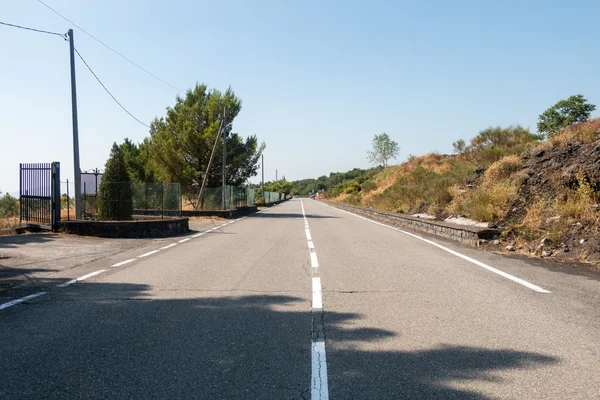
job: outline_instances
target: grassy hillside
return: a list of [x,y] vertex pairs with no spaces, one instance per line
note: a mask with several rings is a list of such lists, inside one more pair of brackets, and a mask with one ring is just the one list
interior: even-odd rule
[[502,231],[503,246],[510,244],[523,253],[599,262],[600,255],[600,118],[573,125],[545,140],[520,127],[491,128],[482,132],[467,145],[455,146],[458,154],[446,155],[433,153],[418,157],[410,157],[406,162],[383,169],[368,170],[327,189],[327,197],[334,201],[402,213],[430,213],[441,219],[454,215],[460,215],[480,221],[496,224]]

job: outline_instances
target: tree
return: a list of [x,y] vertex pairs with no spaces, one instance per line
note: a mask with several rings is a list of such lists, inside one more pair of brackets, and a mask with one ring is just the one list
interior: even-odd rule
[[193,204],[207,169],[212,150],[217,140],[217,148],[207,176],[207,186],[221,186],[222,152],[222,138],[217,137],[220,125],[226,111],[226,123],[222,128],[225,132],[227,148],[227,183],[233,185],[241,185],[249,178],[255,175],[258,169],[258,162],[264,148],[264,143],[259,145],[256,136],[250,136],[245,140],[236,133],[232,133],[233,122],[241,109],[241,101],[230,88],[223,93],[215,89],[209,91],[206,85],[197,85],[187,92],[185,98],[177,97],[175,106],[167,108],[166,118],[155,119],[151,124],[150,161],[157,178],[170,182],[180,182],[188,199]]
[[[5,193],[4,196],[0,197],[0,218],[8,218],[12,217],[17,216],[19,212],[19,208],[17,199],[9,194],[10,193]],[[0,196],[2,193],[0,191]]]
[[581,122],[585,122],[590,118],[591,114],[596,108],[596,106],[587,102],[583,95],[579,94],[571,96],[565,100],[561,100],[545,111],[539,117],[537,127],[539,132],[551,136],[555,134],[562,129],[575,123]]
[[108,160],[105,165],[105,170],[99,188],[97,200],[98,212],[98,218],[101,220],[130,220],[133,213],[133,193],[130,176],[128,172],[123,154],[117,143],[114,143]]
[[388,164],[388,160],[391,158],[396,158],[399,153],[399,148],[398,144],[389,137],[386,133],[383,133],[379,135],[374,135],[372,142],[372,149],[367,151],[367,158],[370,163],[374,165],[381,165],[387,168]]
[[143,142],[138,145],[126,137],[124,141],[119,147],[124,159],[127,171],[130,177],[133,182],[144,183],[153,182],[154,180],[153,172],[150,167],[149,162],[149,158],[150,154],[149,149],[149,139],[145,138]]
[[[470,144],[463,148],[462,153],[467,160],[478,167],[486,168],[493,163],[505,156],[515,154],[520,154],[530,146],[539,142],[542,137],[532,133],[527,129],[518,125],[505,128],[498,127],[490,127],[482,131],[475,137],[470,140]],[[461,145],[456,142],[453,144],[456,150]]]
[[460,139],[452,143],[453,147],[453,149],[456,154],[463,154],[466,148],[466,144],[464,140],[462,139]]

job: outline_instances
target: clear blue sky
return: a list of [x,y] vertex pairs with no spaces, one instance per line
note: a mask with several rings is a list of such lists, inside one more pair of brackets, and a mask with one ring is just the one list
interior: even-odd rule
[[[105,0],[100,2],[56,0],[45,0],[48,4],[120,52],[183,91],[199,81],[221,90],[230,85],[243,101],[243,108],[233,127],[243,135],[255,134],[268,145],[265,152],[266,180],[274,179],[276,169],[291,180],[368,166],[365,156],[373,134],[386,132],[401,145],[400,162],[410,154],[419,155],[432,151],[451,152],[451,143],[458,138],[470,138],[489,125],[521,124],[535,130],[537,115],[560,99],[579,93],[600,106],[598,23],[600,1],[581,1],[275,1],[205,1]],[[63,179],[72,178],[72,142],[68,44],[58,37],[0,26],[0,155],[0,191],[18,191],[18,162],[61,161]],[[128,137],[140,142],[149,132],[121,110],[78,61],[77,70],[81,164],[82,169],[103,168],[112,143]],[[75,45],[115,96],[137,117],[148,123],[175,102],[176,91],[143,73],[76,29]],[[72,26],[35,0],[0,2],[0,21],[64,33]]]

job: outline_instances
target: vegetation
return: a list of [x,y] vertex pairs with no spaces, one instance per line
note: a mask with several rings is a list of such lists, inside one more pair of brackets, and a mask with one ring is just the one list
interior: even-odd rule
[[275,181],[266,182],[264,186],[265,191],[281,193],[287,195],[291,194],[292,188],[292,182],[287,181],[284,175],[281,180]]
[[453,143],[454,152],[462,156],[475,166],[481,168],[486,168],[506,156],[519,154],[533,145],[539,143],[543,137],[532,133],[528,130],[518,125],[505,128],[497,127],[490,127],[478,133],[478,135],[471,139],[469,145],[466,145],[465,141],[461,139]]
[[[229,87],[224,93],[215,89],[209,90],[206,85],[198,84],[187,92],[185,98],[177,97],[175,106],[167,108],[166,117],[157,118],[151,123],[150,136],[138,144],[127,138],[118,146],[123,158],[130,181],[137,183],[170,182],[181,183],[184,195],[193,207],[206,174],[206,187],[221,186],[223,132],[225,137],[227,152],[227,185],[242,186],[250,177],[255,176],[258,169],[258,162],[265,147],[264,143],[259,144],[257,137],[253,135],[244,139],[237,133],[232,132],[234,121],[241,109],[241,101]],[[214,149],[214,154],[210,168],[208,164]],[[226,123],[221,126],[223,119]]]
[[19,216],[19,204],[17,199],[12,196],[8,193],[5,193],[2,197],[2,192],[0,192],[0,229],[5,227],[9,227],[16,224],[15,218]]
[[[428,213],[440,219],[458,215],[485,222],[491,222],[501,226],[504,240],[525,252],[542,255],[540,243],[553,243],[566,249],[563,254],[578,254],[577,259],[600,260],[600,249],[597,245],[600,234],[600,171],[597,160],[600,143],[600,119],[590,119],[590,114],[596,107],[579,94],[556,104],[540,116],[539,135],[521,126],[490,127],[481,131],[471,139],[459,139],[453,143],[454,155],[446,155],[434,153],[421,156],[410,155],[407,160],[399,165],[364,170],[360,169],[292,182],[292,194],[305,195],[324,190],[326,197],[334,201],[400,213]],[[578,246],[583,249],[568,253],[569,248]]]
[[[197,85],[194,89],[188,91],[185,98],[177,98],[175,106],[167,109],[167,117],[154,120],[151,125],[151,136],[149,140],[149,161],[157,179],[168,182],[180,182],[190,201],[201,186],[216,140],[220,150],[222,146],[222,137],[218,137],[221,122],[225,120],[222,130],[226,139],[227,155],[227,183],[236,186],[242,185],[249,178],[255,175],[258,168],[258,161],[265,147],[264,143],[259,145],[256,136],[249,136],[245,140],[236,133],[232,132],[233,122],[241,109],[241,101],[230,88],[223,93],[217,90],[208,90],[205,85]],[[216,151],[207,176],[207,186],[217,186],[221,185],[222,151]]]
[[133,212],[133,195],[130,176],[127,170],[125,160],[120,148],[116,143],[114,143],[108,160],[105,166],[105,171],[100,184],[97,198],[98,216],[99,220],[131,220]]
[[372,142],[372,149],[367,151],[367,160],[373,165],[380,165],[384,167],[388,167],[388,160],[392,158],[396,158],[399,152],[399,148],[398,143],[392,140],[385,132],[379,135],[374,135]]
[[[382,170],[383,166],[366,170],[356,168],[350,171],[343,173],[332,173],[328,176],[322,176],[316,179],[305,179],[297,181],[293,181],[290,191],[291,195],[297,195],[304,196],[327,191],[329,196],[336,196],[348,190],[354,192],[362,190],[365,183],[368,187],[373,188],[373,183],[367,183],[377,172]],[[352,190],[348,189],[351,185],[354,189]]]
[[126,168],[127,171],[132,182],[143,183],[150,183],[155,181],[155,172],[151,167],[149,162],[150,158],[150,140],[146,137],[143,142],[138,145],[133,142],[129,139],[125,138],[124,142],[118,146],[123,156]]
[[588,121],[592,113],[596,108],[596,106],[587,102],[583,95],[579,94],[568,97],[568,99],[559,101],[540,115],[537,126],[539,132],[550,136],[554,135],[562,129],[574,124]]

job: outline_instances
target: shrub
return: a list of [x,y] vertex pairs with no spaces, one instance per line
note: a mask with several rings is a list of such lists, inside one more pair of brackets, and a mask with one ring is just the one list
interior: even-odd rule
[[17,216],[19,212],[18,200],[12,196],[8,193],[5,193],[4,196],[0,197],[0,218],[8,218]]
[[476,166],[485,168],[504,157],[508,155],[516,155],[521,153],[533,145],[537,144],[542,139],[542,135],[537,135],[532,133],[527,129],[518,125],[506,128],[496,127],[490,127],[480,132],[476,137],[472,138],[469,145],[465,147],[462,154],[465,158]]
[[358,193],[361,189],[361,184],[356,181],[352,181],[346,184],[347,185],[343,191],[343,193],[348,194]]
[[520,156],[515,155],[511,155],[503,158],[499,160],[490,166],[485,173],[484,178],[486,182],[491,183],[496,182],[510,178],[514,173],[522,169],[523,161]]
[[368,181],[366,181],[361,185],[361,189],[363,193],[367,193],[377,188],[377,184],[374,182],[370,180]]
[[574,190],[569,190],[566,201],[563,202],[558,205],[558,212],[561,217],[572,218],[582,221],[589,222],[597,222],[598,218],[597,214],[592,210],[592,206],[600,200],[600,194],[594,190],[594,188],[582,173],[579,173],[577,177],[578,187]]

